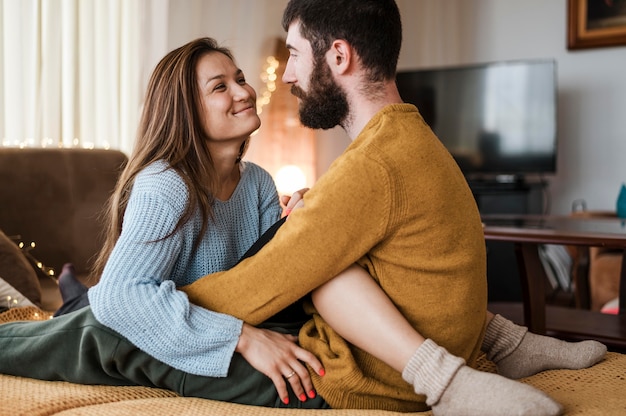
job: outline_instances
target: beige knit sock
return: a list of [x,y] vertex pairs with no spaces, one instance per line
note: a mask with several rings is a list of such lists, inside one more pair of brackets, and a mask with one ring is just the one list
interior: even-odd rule
[[526,327],[517,325],[500,315],[496,315],[487,327],[481,350],[486,353],[487,358],[495,363],[499,374],[509,378],[516,379],[530,376],[544,370],[553,369],[579,369],[591,366],[598,362],[605,356],[607,349],[604,344],[591,340],[573,343],[546,336],[530,333]]
[[427,396],[426,402],[432,409],[433,415],[496,416],[523,415],[542,416],[555,416],[561,414],[562,407],[544,393],[528,385],[507,379],[496,374],[477,371],[465,365],[464,360],[449,353],[446,349],[427,339],[416,351],[402,373],[404,380],[412,384],[416,393]]

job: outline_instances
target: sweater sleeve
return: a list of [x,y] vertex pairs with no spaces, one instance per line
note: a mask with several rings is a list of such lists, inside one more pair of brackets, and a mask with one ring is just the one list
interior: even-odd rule
[[[225,376],[241,332],[242,322],[236,318],[207,310],[189,303],[187,296],[177,289],[173,281],[169,280],[174,264],[179,257],[185,232],[177,232],[173,236],[163,239],[174,227],[180,216],[182,206],[176,206],[177,201],[184,201],[186,191],[179,186],[177,199],[176,194],[176,183],[143,186],[142,179],[138,176],[125,213],[122,232],[111,254],[99,283],[89,290],[89,298],[94,315],[98,321],[118,332],[139,348],[161,361],[177,369],[198,375],[218,377]],[[161,189],[168,189],[168,194],[162,193]]]
[[293,212],[271,241],[258,253],[229,270],[208,275],[180,289],[187,292],[192,302],[210,309],[233,315],[252,324],[258,324],[331,279],[363,256],[384,237],[389,221],[389,210],[392,188],[385,166],[354,150],[341,158],[344,163],[336,163],[304,197],[304,207]]

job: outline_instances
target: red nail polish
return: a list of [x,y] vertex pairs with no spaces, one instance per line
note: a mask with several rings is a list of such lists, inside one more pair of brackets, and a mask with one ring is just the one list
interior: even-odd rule
[[285,211],[285,215],[287,215],[287,216],[291,213],[292,209],[286,209]]
[[310,392],[309,390],[308,397],[312,399],[316,397],[316,394],[314,390],[311,390]]
[[319,375],[322,376],[326,375],[325,374],[325,370],[324,369],[320,369],[319,371]]
[[282,399],[282,402],[286,405],[290,404],[289,403],[289,399],[290,398],[286,397]]
[[307,398],[305,394],[303,392],[299,397],[300,401],[302,401],[302,402],[306,401],[306,397]]

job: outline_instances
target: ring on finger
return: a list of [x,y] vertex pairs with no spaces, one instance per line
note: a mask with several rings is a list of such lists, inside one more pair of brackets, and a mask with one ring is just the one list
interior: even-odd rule
[[293,371],[292,372],[285,376],[284,375],[285,379],[288,379],[294,376],[296,373],[297,372]]

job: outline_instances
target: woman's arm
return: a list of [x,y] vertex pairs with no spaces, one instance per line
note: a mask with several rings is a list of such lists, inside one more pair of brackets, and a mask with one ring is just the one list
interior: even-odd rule
[[159,360],[177,369],[199,375],[218,377],[225,376],[241,332],[242,322],[230,316],[213,312],[191,304],[185,294],[177,290],[175,282],[171,280],[180,265],[177,261],[193,242],[187,241],[185,228],[168,238],[162,239],[175,225],[179,216],[178,211],[157,194],[134,192],[125,213],[123,230],[107,263],[99,283],[88,292],[95,317],[103,324],[117,331],[138,347]]
[[[230,316],[213,312],[189,303],[186,295],[176,289],[171,277],[177,275],[186,255],[193,243],[193,224],[162,240],[175,225],[183,208],[184,198],[171,197],[178,189],[178,181],[161,173],[158,182],[158,189],[140,177],[137,181],[125,215],[123,231],[108,262],[101,280],[89,293],[94,314],[100,322],[114,329],[150,355],[171,366],[191,373],[209,376],[226,376],[234,350],[241,353],[252,366],[272,379],[281,397],[287,398],[284,375],[280,370],[290,367],[303,377],[288,379],[297,395],[313,388],[303,363],[307,363],[316,370],[322,367],[315,357],[296,345],[294,337],[252,327],[242,330],[242,322]],[[279,217],[277,198],[274,189],[274,208],[269,203],[262,212]]]

